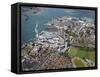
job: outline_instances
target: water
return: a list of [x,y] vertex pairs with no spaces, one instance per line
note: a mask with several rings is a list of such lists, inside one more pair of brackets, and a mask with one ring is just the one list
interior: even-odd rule
[[94,19],[95,18],[95,14],[94,11],[86,10],[69,10],[69,9],[65,11],[65,9],[51,8],[47,8],[49,9],[42,9],[44,10],[37,15],[33,15],[35,14],[31,15],[33,14],[29,13],[26,15],[21,15],[21,27],[22,31],[21,29],[21,34],[22,38],[21,36],[22,43],[28,42],[30,40],[35,38],[36,34],[35,30],[36,24],[38,24],[37,28],[38,32],[40,32],[46,28],[48,26],[44,25],[44,24],[50,21],[54,18],[56,18],[66,16],[79,17],[77,18],[86,17],[93,18]]

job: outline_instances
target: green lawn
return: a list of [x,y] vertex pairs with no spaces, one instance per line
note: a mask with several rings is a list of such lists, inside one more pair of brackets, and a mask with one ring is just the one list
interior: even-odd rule
[[81,60],[77,60],[77,58],[74,62],[77,68],[78,67],[84,67],[85,66],[82,62]]
[[93,52],[87,52],[86,57],[86,58],[91,60],[94,61],[95,61],[95,52],[91,51]]
[[78,49],[74,47],[70,48],[70,51],[68,52],[69,56],[74,57],[72,56],[76,56]]
[[89,59],[93,61],[95,61],[95,53],[92,49],[88,49],[82,48],[72,47],[69,52],[68,51],[69,56],[73,57],[77,56],[75,57],[79,57],[83,59],[84,58]]

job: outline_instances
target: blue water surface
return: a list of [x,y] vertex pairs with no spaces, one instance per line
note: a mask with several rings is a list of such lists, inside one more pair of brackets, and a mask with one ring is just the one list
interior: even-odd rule
[[21,14],[21,40],[22,44],[29,41],[30,40],[34,39],[36,34],[35,33],[34,29],[37,23],[38,25],[38,31],[40,32],[46,28],[48,26],[44,25],[44,24],[50,21],[54,18],[62,17],[65,16],[78,17],[79,18],[84,17],[88,17],[94,19],[95,19],[95,12],[94,11],[86,10],[78,10],[80,9],[76,10],[71,9],[71,12],[69,9],[65,9],[53,8],[48,8],[46,9],[42,9],[42,11],[40,11],[40,13],[36,15],[33,14],[33,15],[29,13],[30,14],[26,13],[28,14],[26,15]]

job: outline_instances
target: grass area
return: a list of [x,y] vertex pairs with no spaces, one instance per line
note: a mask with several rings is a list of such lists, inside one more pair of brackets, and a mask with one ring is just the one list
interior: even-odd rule
[[84,67],[85,66],[82,62],[81,60],[77,60],[77,58],[74,62],[77,67]]
[[91,51],[93,52],[87,52],[86,57],[86,58],[91,60],[94,61],[95,61],[95,52]]
[[68,52],[69,56],[73,57],[76,56],[78,49],[74,47],[70,48],[70,51]]
[[75,57],[79,57],[83,59],[84,58],[89,59],[93,61],[95,61],[95,54],[94,50],[90,49],[82,48],[72,47],[69,52],[68,51],[69,56],[73,57],[77,56]]

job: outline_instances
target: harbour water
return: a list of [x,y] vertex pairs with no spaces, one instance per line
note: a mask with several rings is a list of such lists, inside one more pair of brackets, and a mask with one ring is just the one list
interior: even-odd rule
[[38,24],[37,28],[38,32],[40,32],[44,30],[46,27],[47,29],[47,25],[43,25],[46,23],[50,21],[52,21],[52,19],[56,19],[60,17],[66,16],[77,17],[79,18],[84,17],[93,18],[94,20],[95,16],[95,12],[94,11],[86,10],[74,10],[70,9],[72,10],[66,9],[66,12],[65,9],[53,8],[48,8],[46,9],[42,9],[42,11],[40,11],[40,13],[36,15],[33,14],[33,15],[29,13],[26,14],[28,15],[21,15],[21,30],[22,28],[21,33],[21,38],[22,44],[29,41],[30,40],[35,38],[36,36],[36,31],[35,30],[36,24]]

